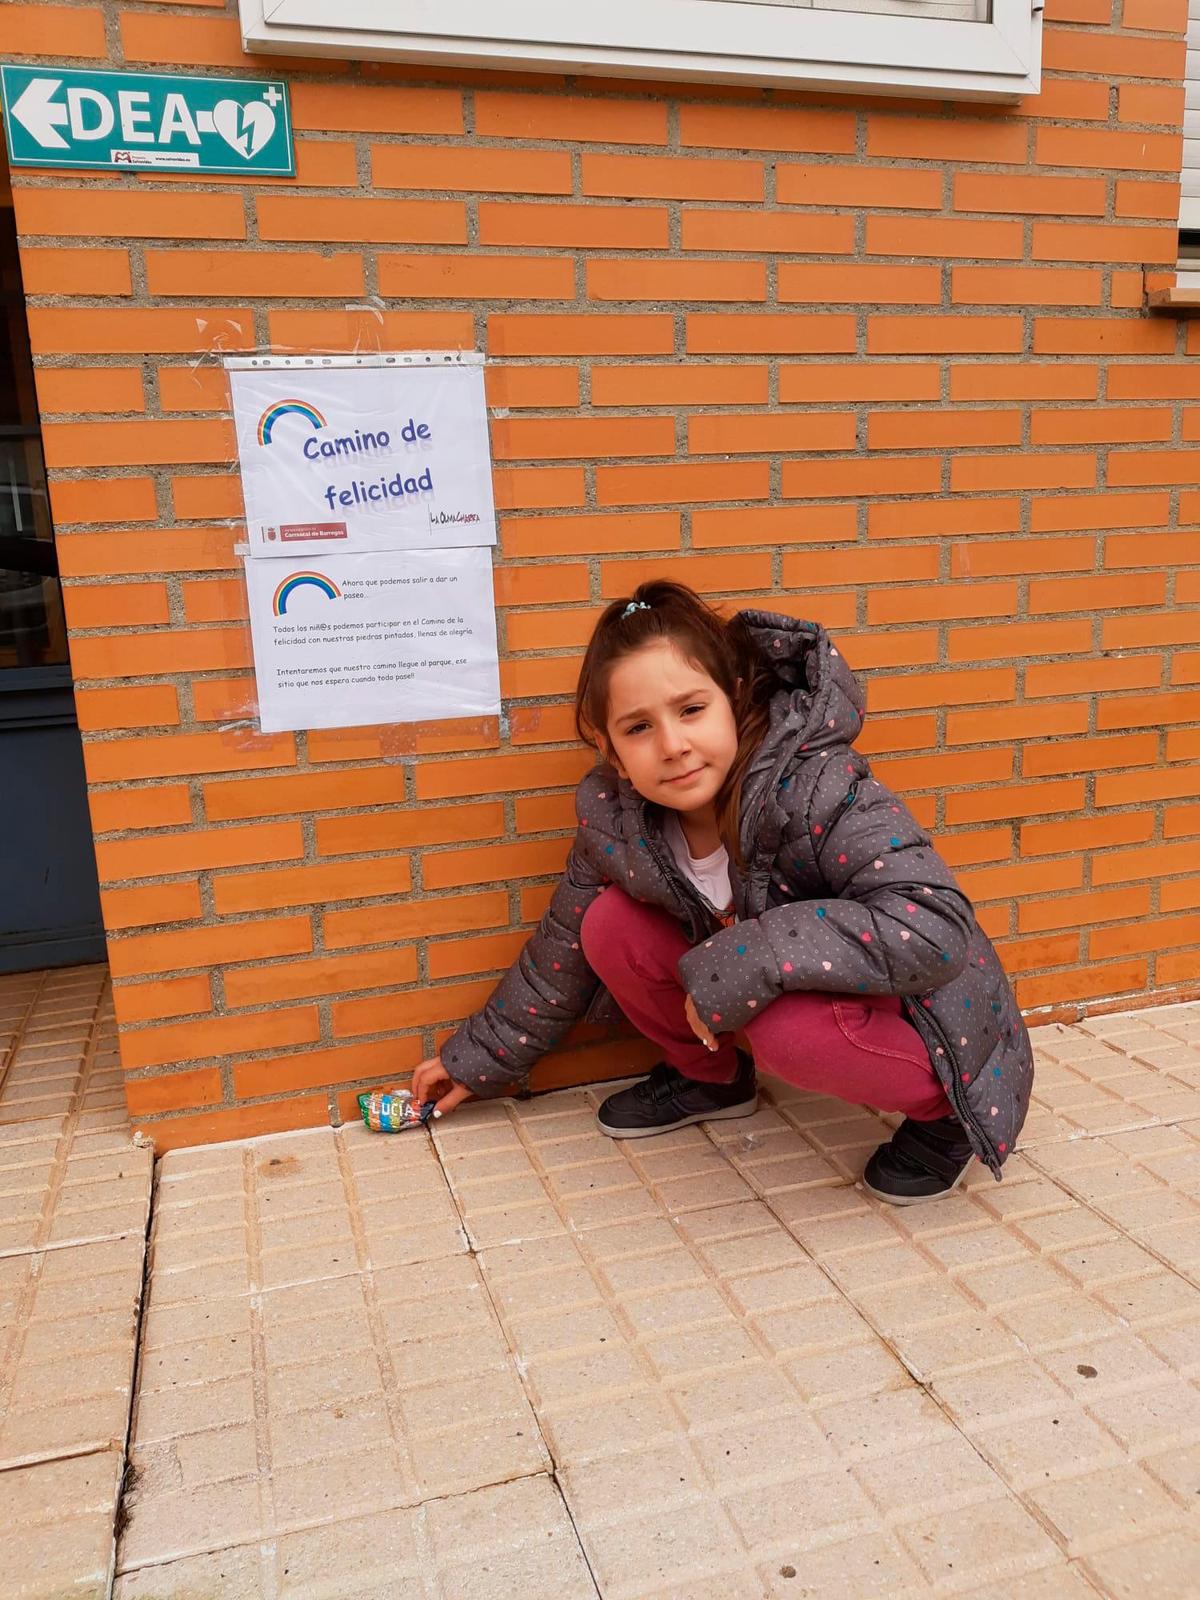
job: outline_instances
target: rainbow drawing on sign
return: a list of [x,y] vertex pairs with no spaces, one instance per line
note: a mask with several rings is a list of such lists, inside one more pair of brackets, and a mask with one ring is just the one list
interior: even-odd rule
[[341,598],[340,589],[324,575],[314,571],[293,573],[279,584],[274,593],[272,605],[274,616],[286,615],[288,601],[297,589],[309,585],[316,587],[329,599]]
[[297,399],[286,399],[276,403],[265,410],[259,420],[257,431],[257,438],[260,446],[269,445],[272,441],[272,431],[277,421],[282,417],[289,414],[296,414],[307,420],[314,429],[324,429],[327,425],[326,419],[316,408],[307,402]]

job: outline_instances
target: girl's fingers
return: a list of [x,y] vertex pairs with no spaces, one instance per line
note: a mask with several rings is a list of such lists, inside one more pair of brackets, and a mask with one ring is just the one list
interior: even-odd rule
[[438,1100],[433,1114],[435,1118],[440,1117],[452,1111],[465,1100],[471,1098],[471,1091],[464,1086],[456,1084]]

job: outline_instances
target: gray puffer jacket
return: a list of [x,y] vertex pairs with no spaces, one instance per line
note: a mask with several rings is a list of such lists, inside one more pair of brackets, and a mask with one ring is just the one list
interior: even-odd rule
[[721,1018],[714,1031],[736,1032],[781,993],[898,994],[978,1155],[998,1177],[1025,1118],[1033,1082],[1029,1036],[997,956],[950,870],[903,803],[871,776],[869,763],[851,747],[862,725],[863,695],[852,673],[821,627],[763,611],[742,613],[776,677],[768,730],[744,782],[740,828],[746,872],[730,867],[737,923],[717,930],[697,892],[677,868],[661,833],[661,813],[605,765],[584,777],[577,791],[578,832],[562,879],[538,928],[484,1007],[462,1024],[441,1051],[449,1075],[483,1097],[499,1095],[524,1079],[535,1062],[579,1019],[610,1020],[619,1015],[581,950],[580,925],[591,901],[610,883],[676,917],[693,945],[677,969],[702,1015]]

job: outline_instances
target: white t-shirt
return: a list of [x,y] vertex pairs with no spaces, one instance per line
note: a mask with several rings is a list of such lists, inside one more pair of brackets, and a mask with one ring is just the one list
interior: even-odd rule
[[719,844],[713,852],[699,859],[691,856],[685,835],[677,818],[672,812],[665,812],[662,832],[677,864],[686,877],[695,884],[704,898],[716,913],[725,913],[730,909],[732,901],[728,854],[724,845]]

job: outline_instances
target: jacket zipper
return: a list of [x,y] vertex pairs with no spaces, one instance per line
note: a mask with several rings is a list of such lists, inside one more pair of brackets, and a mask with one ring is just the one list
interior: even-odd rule
[[670,885],[677,901],[691,920],[694,929],[697,925],[694,914],[699,913],[702,925],[701,933],[706,932],[709,918],[703,903],[689,882],[685,881],[673,860],[669,862],[659,849],[648,824],[648,816],[643,806],[639,819],[647,851]]
[[[987,1149],[991,1151],[996,1164],[1000,1166],[1000,1155],[990,1135],[968,1105],[958,1073],[951,1072],[948,1096],[960,1121],[971,1126]],[[917,1010],[941,1040],[948,1060],[954,1062],[948,1036],[930,1010],[918,1005]]]

